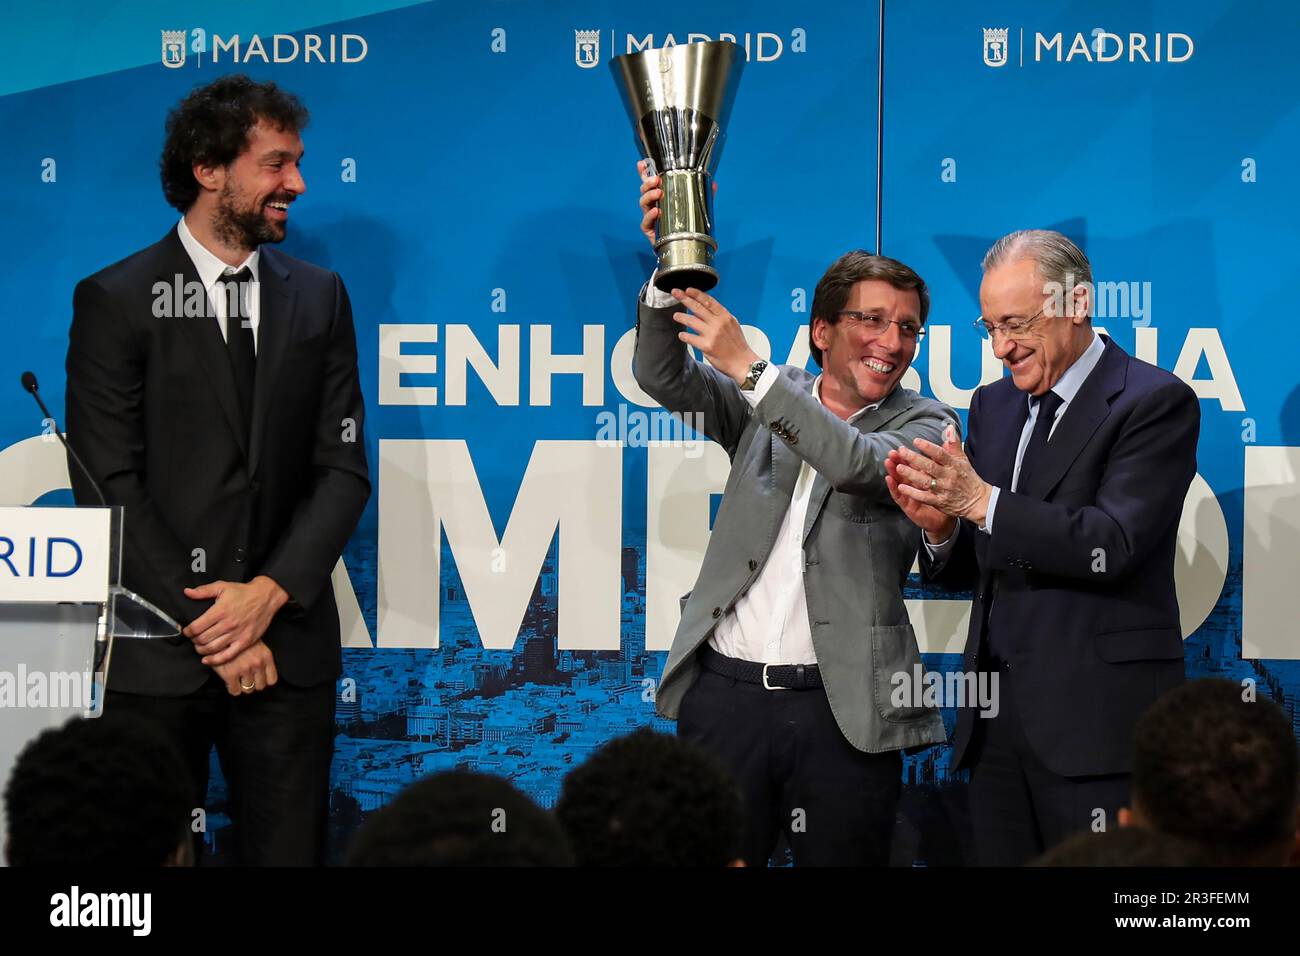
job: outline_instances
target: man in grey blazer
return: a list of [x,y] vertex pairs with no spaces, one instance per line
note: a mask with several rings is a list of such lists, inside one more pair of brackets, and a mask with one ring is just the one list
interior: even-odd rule
[[[742,854],[747,865],[765,865],[783,831],[798,865],[887,865],[901,779],[901,749],[944,741],[944,728],[936,709],[896,706],[891,697],[894,674],[911,675],[920,657],[901,591],[919,547],[921,534],[891,499],[884,480],[888,452],[919,437],[939,442],[946,425],[960,426],[953,410],[899,386],[923,334],[930,296],[920,276],[898,261],[860,251],[844,255],[832,265],[815,289],[808,339],[822,374],[765,362],[748,347],[737,321],[715,298],[692,289],[662,293],[647,283],[639,304],[634,370],[639,386],[670,411],[703,414],[703,431],[727,450],[732,467],[696,586],[687,597],[655,700],[659,714],[678,720],[678,732],[715,753],[731,769],[744,796],[746,815]],[[653,243],[660,183],[641,166],[642,230]],[[698,348],[710,363],[694,360],[687,346]]]

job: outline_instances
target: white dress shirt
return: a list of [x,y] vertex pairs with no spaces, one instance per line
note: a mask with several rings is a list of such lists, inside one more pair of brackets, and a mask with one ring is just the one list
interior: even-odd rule
[[248,316],[247,321],[253,332],[254,350],[256,354],[260,317],[260,296],[258,288],[259,275],[258,271],[260,248],[253,250],[239,267],[230,267],[195,238],[182,217],[178,225],[178,234],[181,242],[194,264],[210,305],[215,313],[223,339],[227,339],[226,296],[213,294],[213,287],[224,276],[233,275],[247,265],[252,273],[253,281],[246,307]]
[[[1068,367],[1051,389],[1062,401],[1056,412],[1048,437],[1049,442],[1059,422],[1085,381],[1098,364],[1104,351],[1104,343],[1094,330],[1092,341],[1078,359]],[[1032,400],[1032,396],[1026,395],[1025,399],[1029,405],[1029,413],[1022,429],[1017,448],[1010,490],[1014,492],[1017,488],[1023,456],[1032,435],[1038,412],[1039,403]],[[957,537],[955,529],[948,539],[937,545],[933,545],[923,536],[923,540],[935,567],[945,562]],[[1000,488],[993,486],[984,523],[978,530],[991,534]]]
[[[772,549],[753,584],[719,622],[708,643],[714,650],[726,656],[754,662],[790,664],[816,664],[803,577],[804,565],[802,535],[816,472],[806,460],[802,463],[790,501]],[[776,364],[769,364],[760,376],[753,391],[740,391],[752,408],[757,406],[781,373]],[[678,304],[674,297],[655,288],[652,276],[643,295],[646,304],[655,308],[665,308]],[[851,424],[880,403],[872,403],[860,409],[846,420]],[[813,382],[812,394],[819,404],[822,375]]]
[[[730,657],[757,662],[807,665],[816,663],[804,584],[804,557],[802,537],[816,472],[805,459],[801,465],[791,499],[771,551],[753,584],[720,621],[709,641],[713,650]],[[756,406],[781,373],[777,365],[769,364],[758,379],[754,390],[741,392],[752,407]],[[857,411],[846,421],[850,424],[880,403],[873,403]],[[813,383],[812,394],[820,404],[820,374]]]

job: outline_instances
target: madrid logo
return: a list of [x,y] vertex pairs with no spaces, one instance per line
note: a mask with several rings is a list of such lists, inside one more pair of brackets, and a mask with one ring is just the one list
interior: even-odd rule
[[166,68],[179,68],[185,66],[186,56],[186,30],[172,31],[162,30],[161,35],[161,61]]
[[600,59],[600,30],[575,30],[575,51],[574,56],[576,65],[582,68],[588,69],[598,66]]
[[991,67],[1002,67],[1008,62],[1008,40],[1009,28],[983,28],[983,55],[984,63]]

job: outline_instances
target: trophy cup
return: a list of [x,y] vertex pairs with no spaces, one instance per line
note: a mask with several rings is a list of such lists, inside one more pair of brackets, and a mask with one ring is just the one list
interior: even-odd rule
[[650,161],[650,174],[662,177],[655,245],[658,263],[654,285],[662,291],[692,287],[706,291],[718,284],[718,274],[712,263],[717,244],[713,236],[712,178],[719,162],[727,124],[744,63],[742,50],[733,42],[719,41],[684,44],[618,56],[610,62],[642,156]]

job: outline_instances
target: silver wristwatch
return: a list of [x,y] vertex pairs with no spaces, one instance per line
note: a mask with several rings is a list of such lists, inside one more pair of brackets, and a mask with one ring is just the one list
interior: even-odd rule
[[769,364],[767,361],[761,359],[754,362],[750,365],[748,374],[740,386],[741,391],[753,391],[756,386],[758,380]]

